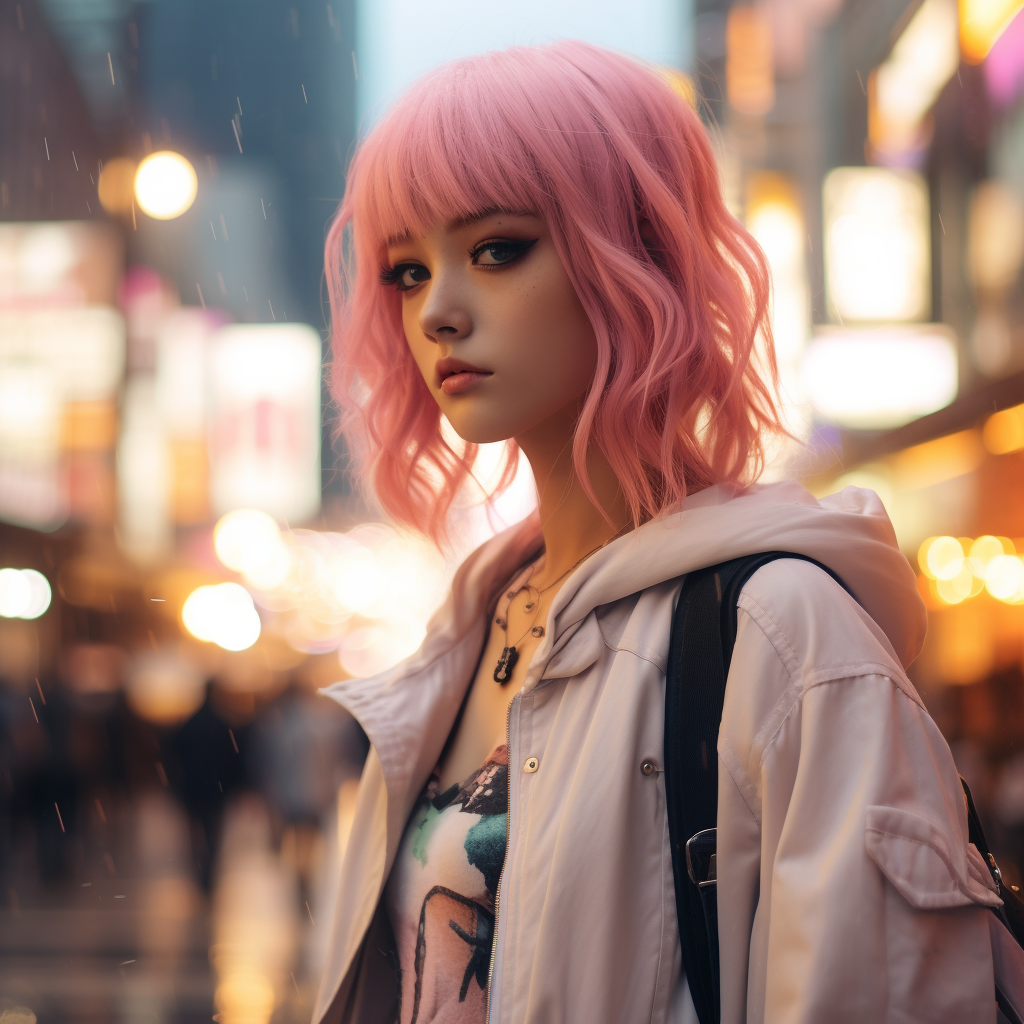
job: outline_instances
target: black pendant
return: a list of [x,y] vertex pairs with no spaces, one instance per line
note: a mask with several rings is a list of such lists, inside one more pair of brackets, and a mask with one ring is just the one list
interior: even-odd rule
[[493,676],[494,681],[502,685],[508,681],[511,676],[514,667],[519,656],[518,652],[515,646],[505,646],[497,663]]

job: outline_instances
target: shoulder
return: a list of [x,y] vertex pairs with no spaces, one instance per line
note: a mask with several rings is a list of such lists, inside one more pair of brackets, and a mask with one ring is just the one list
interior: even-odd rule
[[854,677],[869,674],[881,674],[905,681],[905,676],[899,660],[886,634],[851,593],[819,565],[803,559],[780,558],[765,565],[754,573],[743,588],[738,601],[739,616],[738,651],[754,629],[764,636],[791,677],[802,677],[805,684],[826,677]]
[[799,749],[808,741],[816,749],[834,750],[856,721],[856,734],[879,737],[886,732],[885,721],[899,719],[903,730],[934,738],[939,736],[884,633],[853,596],[820,567],[802,559],[780,559],[761,567],[741,591],[736,644],[730,668],[719,742],[720,755],[755,816],[760,805],[761,766],[770,750],[786,749],[785,758],[799,758]]

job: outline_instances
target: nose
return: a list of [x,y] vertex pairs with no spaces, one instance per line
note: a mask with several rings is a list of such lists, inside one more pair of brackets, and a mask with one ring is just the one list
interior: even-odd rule
[[450,278],[446,281],[444,275],[438,275],[431,280],[428,293],[419,313],[419,325],[424,334],[435,341],[460,339],[466,337],[472,329],[472,319],[465,303],[460,297],[454,283]]

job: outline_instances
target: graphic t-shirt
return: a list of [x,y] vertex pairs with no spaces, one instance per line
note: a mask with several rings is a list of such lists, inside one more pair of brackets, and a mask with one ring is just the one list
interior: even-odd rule
[[400,969],[400,1024],[481,1024],[485,1021],[495,913],[495,895],[507,845],[508,759],[504,743],[492,751],[483,765],[462,782],[439,794],[439,776],[436,768],[410,817],[385,891],[386,904],[396,939]]

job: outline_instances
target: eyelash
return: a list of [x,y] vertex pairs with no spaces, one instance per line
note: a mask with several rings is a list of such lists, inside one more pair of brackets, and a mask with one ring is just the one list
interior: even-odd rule
[[[527,240],[501,239],[482,242],[468,253],[474,263],[480,254],[490,249],[506,248],[514,250],[510,258],[499,263],[482,265],[485,270],[497,269],[514,263],[532,247],[538,239]],[[421,264],[405,262],[389,267],[382,267],[379,278],[383,284],[394,287],[400,292],[411,290],[412,286],[403,285],[401,280],[407,268],[423,266]]]

